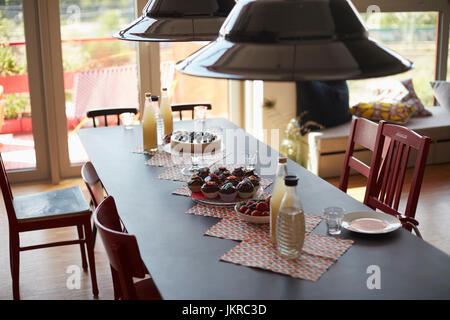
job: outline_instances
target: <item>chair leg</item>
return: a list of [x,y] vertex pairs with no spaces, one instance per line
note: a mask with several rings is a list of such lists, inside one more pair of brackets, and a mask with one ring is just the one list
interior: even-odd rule
[[92,228],[93,232],[93,244],[94,248],[95,248],[97,233],[97,228],[95,224],[93,224],[93,230]]
[[86,244],[88,255],[90,274],[91,272],[91,277],[93,293],[94,296],[98,296],[99,291],[98,289],[96,273],[95,262],[94,252],[93,239],[91,226],[90,222],[90,218],[84,225]]
[[113,282],[114,296],[114,300],[120,300],[121,298],[121,296],[120,281],[116,271],[111,267],[111,273]]
[[19,241],[19,237],[18,233],[11,234],[10,230],[10,264],[12,280],[13,294],[13,300],[20,300],[19,280],[20,268],[20,258]]
[[[88,267],[86,257],[85,249],[85,245],[84,243],[80,243],[80,247],[82,260],[82,267],[84,271],[87,271]],[[84,239],[83,225],[77,225],[78,235],[80,240]]]

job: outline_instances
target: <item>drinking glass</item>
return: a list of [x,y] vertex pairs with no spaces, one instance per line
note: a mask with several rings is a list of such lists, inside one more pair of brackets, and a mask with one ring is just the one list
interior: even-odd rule
[[207,107],[205,106],[198,106],[194,107],[194,115],[197,127],[199,123],[199,128],[198,130],[196,129],[195,131],[199,131],[204,132],[205,130],[205,126],[207,111]]
[[132,126],[134,121],[135,115],[132,113],[124,113],[121,115],[121,119],[123,124],[125,128],[126,129],[128,130],[133,128]]
[[257,162],[257,153],[249,153],[245,154],[245,166],[247,170],[253,170],[256,168]]
[[326,221],[328,234],[333,235],[339,235],[341,232],[341,226],[342,220],[344,216],[345,209],[338,207],[328,207],[323,210],[324,216]]
[[[195,106],[194,109],[194,132],[205,132],[205,123],[206,119],[207,107],[205,106]],[[202,153],[197,153],[195,154],[191,153],[191,166],[186,167],[181,170],[183,175],[192,175],[197,173],[200,167],[200,164],[204,162]]]

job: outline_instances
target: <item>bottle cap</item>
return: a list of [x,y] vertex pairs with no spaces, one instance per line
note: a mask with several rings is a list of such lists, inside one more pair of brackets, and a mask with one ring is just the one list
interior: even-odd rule
[[151,96],[151,100],[154,101],[158,101],[159,99],[159,97],[157,96]]
[[285,179],[285,185],[288,186],[297,186],[298,184],[299,178],[298,180],[297,176],[286,176]]
[[278,163],[287,163],[287,158],[285,157],[279,157],[278,159]]
[[153,95],[149,92],[147,92],[146,94],[145,92],[145,97],[148,98],[149,98]]

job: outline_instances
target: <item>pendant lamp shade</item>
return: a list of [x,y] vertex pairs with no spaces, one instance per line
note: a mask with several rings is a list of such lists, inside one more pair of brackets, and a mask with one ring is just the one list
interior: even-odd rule
[[143,11],[143,15],[118,33],[113,36],[119,39],[137,41],[148,41],[161,42],[168,41],[172,42],[181,41],[210,41],[216,39],[221,26],[235,4],[235,0],[150,0],[145,7]]
[[196,76],[242,80],[293,81],[326,81],[360,79],[385,76],[407,71],[412,68],[412,63],[368,37],[368,32],[351,2],[346,0],[239,0],[220,30],[218,38],[176,65],[177,70],[183,73]]

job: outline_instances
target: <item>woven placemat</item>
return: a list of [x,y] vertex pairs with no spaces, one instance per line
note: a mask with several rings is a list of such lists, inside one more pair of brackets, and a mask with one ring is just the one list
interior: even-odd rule
[[234,216],[235,215],[234,208],[228,207],[213,207],[200,204],[197,204],[186,212],[187,214],[191,214],[204,216],[220,218],[229,218]]
[[[249,223],[235,216],[230,217],[222,220],[209,229],[204,233],[205,235],[215,237],[232,240],[242,241],[260,238],[263,240],[270,240],[270,228],[269,224],[257,224]],[[321,217],[306,213],[305,216],[305,229],[306,233],[311,233],[323,218]]]
[[172,167],[177,165],[173,162],[172,156],[170,153],[163,151],[159,151],[152,153],[149,153],[154,155],[149,159],[145,163],[150,166],[167,167]]
[[337,259],[351,247],[353,241],[308,234],[306,237],[302,255],[298,259],[292,260],[286,259],[279,254],[275,245],[268,241],[262,241],[258,239],[244,241],[220,258],[223,261],[250,267],[263,269],[290,276],[295,278],[316,281],[335,263]]

